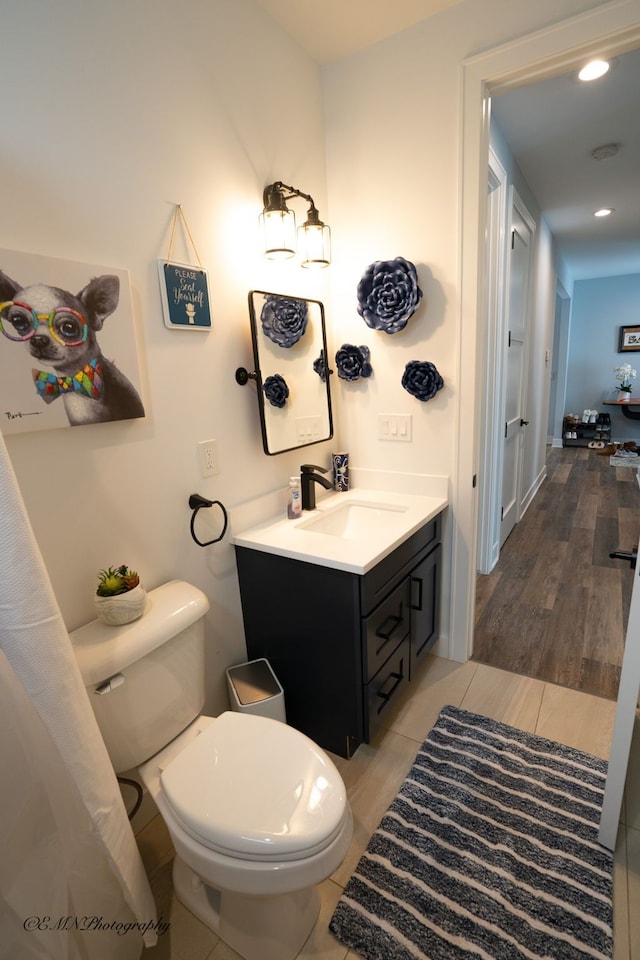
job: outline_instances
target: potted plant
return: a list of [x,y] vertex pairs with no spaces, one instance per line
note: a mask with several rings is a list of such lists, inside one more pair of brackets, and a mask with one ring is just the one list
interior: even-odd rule
[[619,393],[619,400],[624,400],[628,401],[631,397],[632,393],[632,380],[636,378],[637,372],[628,362],[614,368],[614,372],[619,383],[618,389]]
[[128,623],[140,617],[144,612],[146,601],[146,593],[140,582],[138,572],[129,569],[125,563],[117,567],[109,567],[98,572],[98,585],[95,598],[95,606],[98,619],[107,624],[114,625],[120,625]]

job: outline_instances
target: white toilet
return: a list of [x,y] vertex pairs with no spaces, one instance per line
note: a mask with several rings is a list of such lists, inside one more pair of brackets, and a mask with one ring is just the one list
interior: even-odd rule
[[307,737],[276,719],[231,711],[214,718],[199,715],[204,703],[204,616],[210,606],[204,593],[185,582],[173,581],[149,592],[145,614],[135,622],[117,628],[94,621],[70,634],[87,691],[116,773],[137,768],[165,821],[176,851],[173,870],[174,890],[182,903],[246,960],[291,960],[299,953],[317,918],[320,901],[315,887],[341,864],[350,844],[353,826],[344,783],[330,758]]

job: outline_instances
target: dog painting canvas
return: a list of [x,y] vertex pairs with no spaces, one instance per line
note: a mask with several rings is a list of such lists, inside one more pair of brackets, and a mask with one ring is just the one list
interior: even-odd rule
[[127,271],[0,249],[0,427],[5,435],[31,431],[139,418],[146,416],[140,393],[139,372]]

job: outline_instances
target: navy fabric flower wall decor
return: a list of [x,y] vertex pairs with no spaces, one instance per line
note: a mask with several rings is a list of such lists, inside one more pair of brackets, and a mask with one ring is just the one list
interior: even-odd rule
[[285,348],[289,348],[299,341],[306,331],[308,319],[308,306],[306,301],[295,298],[276,295],[265,295],[265,301],[260,317],[264,334],[275,344]]
[[319,357],[313,361],[313,369],[315,373],[317,373],[323,383],[327,381],[327,365],[324,350],[321,350]]
[[271,405],[280,408],[285,406],[289,393],[289,389],[283,377],[279,373],[266,378],[263,387],[265,396]]
[[415,311],[423,295],[418,285],[417,274],[414,264],[401,257],[388,261],[376,261],[367,268],[357,287],[358,311],[370,328],[383,331],[389,335],[402,331]]
[[434,364],[427,361],[410,361],[406,366],[401,382],[404,389],[420,401],[426,401],[433,398],[444,385],[443,379],[437,370]]
[[370,355],[369,347],[363,346],[356,346],[349,344],[343,344],[341,348],[337,351],[335,358],[336,365],[338,369],[338,376],[342,379],[349,381],[354,381],[360,378],[368,378],[372,373],[372,368],[369,361]]

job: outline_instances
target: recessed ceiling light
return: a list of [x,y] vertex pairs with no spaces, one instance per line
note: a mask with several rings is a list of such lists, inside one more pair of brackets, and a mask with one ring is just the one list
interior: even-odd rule
[[606,61],[598,59],[595,59],[586,64],[579,72],[578,75],[579,79],[585,82],[591,81],[599,78],[606,74],[610,67],[610,64]]
[[594,212],[594,216],[600,218],[606,217],[610,215],[614,212],[614,208],[602,208]]

